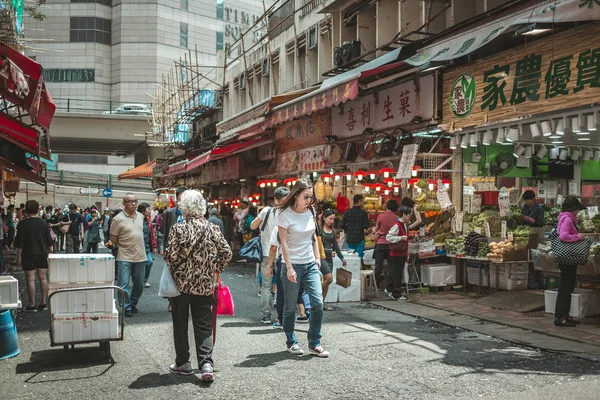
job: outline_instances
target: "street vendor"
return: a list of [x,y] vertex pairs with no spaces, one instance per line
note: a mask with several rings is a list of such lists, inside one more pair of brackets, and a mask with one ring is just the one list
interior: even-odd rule
[[523,221],[525,225],[533,227],[544,227],[544,212],[542,206],[536,202],[535,197],[535,193],[531,190],[526,190],[523,194],[524,205],[522,209]]

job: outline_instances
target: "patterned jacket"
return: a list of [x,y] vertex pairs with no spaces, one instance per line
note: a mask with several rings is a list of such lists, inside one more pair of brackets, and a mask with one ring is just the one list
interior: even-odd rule
[[204,217],[199,219],[187,219],[180,223],[173,225],[170,230],[165,259],[167,263],[180,292],[188,294],[207,296],[213,294],[215,273],[222,273],[232,257],[232,250],[217,225],[209,223]]

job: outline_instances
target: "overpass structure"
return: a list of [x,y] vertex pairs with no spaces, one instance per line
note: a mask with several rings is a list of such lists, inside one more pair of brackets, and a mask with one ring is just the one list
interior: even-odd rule
[[103,114],[96,112],[71,112],[57,111],[52,122],[50,137],[50,145],[53,153],[62,154],[116,155],[123,156],[132,154],[137,155],[147,155],[146,160],[160,158],[164,158],[164,151],[162,147],[152,147],[148,142],[146,134],[151,128],[147,116],[115,114]]

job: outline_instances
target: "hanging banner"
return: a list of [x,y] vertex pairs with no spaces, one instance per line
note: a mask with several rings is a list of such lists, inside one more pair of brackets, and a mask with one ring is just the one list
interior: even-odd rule
[[236,179],[240,179],[240,156],[238,155],[214,161],[207,164],[203,167],[200,176],[200,183],[203,184],[213,183]]
[[327,167],[324,155],[325,146],[318,146],[286,153],[278,154],[276,158],[276,173],[289,173],[291,172],[297,174],[300,172],[307,172],[321,170]]
[[[552,24],[564,22],[591,21],[600,20],[600,2],[596,0],[545,0],[523,8],[516,12],[509,15],[490,18],[492,22],[480,25],[457,35],[452,36],[420,50],[414,56],[404,61],[415,66],[425,65],[433,61],[448,61],[471,53],[492,41],[509,28],[517,25],[537,23]],[[586,40],[591,37],[586,35]]]
[[[444,75],[443,92],[443,124],[452,132],[463,128],[520,118],[524,116],[550,112],[567,107],[575,107],[595,103],[600,96],[600,74],[598,74],[598,65],[600,57],[600,26],[590,25],[577,28],[501,53],[497,56],[480,60],[469,66],[452,71]],[[600,4],[592,9],[600,11]]]
[[276,152],[282,153],[300,149],[320,144],[327,144],[323,136],[330,135],[330,112],[322,114],[313,114],[284,124],[276,128],[275,133]]
[[268,124],[274,126],[311,114],[319,110],[326,109],[356,98],[359,90],[358,78],[350,82],[344,83],[332,88],[323,90],[319,89],[314,93],[306,95],[275,108],[270,117]]
[[382,130],[398,126],[410,124],[413,118],[418,116],[425,120],[431,120],[434,116],[435,92],[434,75],[423,76],[419,81],[420,90],[418,94],[413,80],[365,96],[337,107],[331,114],[332,134],[340,138],[346,138],[361,135],[367,127],[377,130]]

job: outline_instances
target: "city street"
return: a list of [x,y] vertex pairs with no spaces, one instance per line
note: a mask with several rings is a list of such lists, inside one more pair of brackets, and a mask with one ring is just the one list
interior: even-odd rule
[[[2,399],[31,398],[56,399],[89,398],[189,398],[197,394],[220,399],[244,398],[253,399],[416,398],[420,399],[463,398],[532,399],[553,397],[567,399],[596,398],[599,388],[600,363],[518,346],[498,339],[363,304],[341,304],[336,311],[326,312],[323,330],[325,348],[331,352],[330,359],[319,359],[311,356],[295,357],[286,352],[283,332],[259,322],[258,286],[253,279],[254,269],[246,266],[231,266],[223,276],[224,282],[231,288],[236,306],[236,317],[219,317],[215,352],[216,382],[208,388],[195,376],[186,377],[170,374],[166,369],[174,360],[172,327],[166,301],[156,295],[163,263],[158,256],[151,277],[152,288],[146,289],[139,305],[140,313],[127,320],[124,342],[113,342],[112,351],[116,363],[112,365],[101,357],[96,347],[79,347],[72,353],[66,353],[62,347],[50,348],[49,343],[49,316],[47,312],[19,314],[17,320],[21,352],[20,356],[0,362]],[[300,339],[306,351],[306,325],[299,325]],[[197,369],[197,360],[192,356],[192,365]]]

